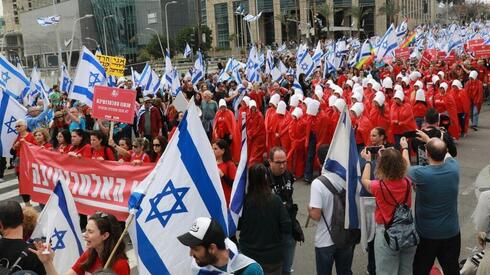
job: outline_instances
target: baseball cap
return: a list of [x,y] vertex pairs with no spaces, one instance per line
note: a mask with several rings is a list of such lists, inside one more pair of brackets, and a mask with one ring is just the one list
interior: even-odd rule
[[216,245],[223,243],[226,237],[223,230],[218,222],[214,220],[207,217],[198,217],[193,223],[191,227],[188,232],[177,237],[182,244],[186,246],[194,246],[205,245],[213,243],[218,244]]

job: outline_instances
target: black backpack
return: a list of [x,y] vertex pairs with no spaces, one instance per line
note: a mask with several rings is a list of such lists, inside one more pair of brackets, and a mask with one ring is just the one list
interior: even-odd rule
[[324,185],[334,196],[332,217],[330,226],[327,221],[322,211],[322,217],[326,225],[332,240],[337,248],[346,248],[358,243],[359,243],[361,234],[360,229],[345,229],[345,212],[346,192],[345,188],[340,191],[339,192],[325,176],[321,175],[318,178]]
[[400,202],[397,202],[393,195],[384,182],[380,180],[380,190],[384,200],[387,201],[384,196],[383,187],[386,189],[391,198],[395,203],[395,208],[391,220],[387,224],[383,215],[381,215],[384,223],[385,230],[384,237],[389,247],[395,251],[405,248],[416,246],[419,242],[419,237],[415,227],[413,216],[410,208],[408,205],[408,196],[410,192],[410,185],[406,179],[407,185],[407,189],[404,200]]

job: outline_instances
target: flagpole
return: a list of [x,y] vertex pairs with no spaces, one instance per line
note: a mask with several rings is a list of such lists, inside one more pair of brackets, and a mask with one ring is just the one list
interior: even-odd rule
[[126,225],[118,240],[110,254],[105,264],[103,270],[111,268],[109,266],[116,253],[117,249],[123,240],[128,231],[129,226],[131,225],[134,219],[134,213],[130,213],[129,217],[128,217]]
[[[58,52],[58,68],[60,71],[61,73],[61,67],[63,62],[62,59],[61,42],[59,32],[59,27],[62,20],[60,15],[60,21],[57,25],[56,23],[55,30],[56,40]],[[55,16],[58,15],[58,12],[55,0],[53,0],[52,3],[54,9],[55,15]],[[3,50],[2,53],[3,55]]]

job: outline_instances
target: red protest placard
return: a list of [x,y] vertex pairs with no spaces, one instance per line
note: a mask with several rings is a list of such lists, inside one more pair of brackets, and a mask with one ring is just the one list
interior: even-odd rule
[[53,151],[47,150],[38,146],[22,143],[20,150],[22,155],[19,172],[19,193],[32,195],[32,200],[41,203],[46,203],[56,184],[60,180],[67,184],[75,200],[79,214],[91,215],[97,211],[101,211],[115,215],[120,221],[124,221],[128,215],[128,202],[132,191],[154,168],[155,164],[144,164],[140,166],[135,166],[128,163],[122,163],[111,161],[80,159]]
[[430,62],[433,58],[432,54],[428,51],[430,50],[425,50],[422,54],[419,64],[420,67],[427,67],[430,63]]
[[410,58],[411,50],[410,48],[399,48],[395,49],[395,55],[397,59],[408,59]]
[[100,86],[95,86],[92,110],[93,108],[92,117],[111,121],[120,122],[131,124],[133,123],[134,116],[136,92],[131,90]]
[[476,59],[483,58],[489,58],[490,56],[490,45],[478,45],[473,47],[474,54]]

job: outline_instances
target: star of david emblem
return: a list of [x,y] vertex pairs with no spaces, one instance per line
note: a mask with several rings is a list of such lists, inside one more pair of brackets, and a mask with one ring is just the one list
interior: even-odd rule
[[3,124],[7,127],[7,134],[13,133],[18,134],[15,129],[16,128],[12,127],[12,124],[16,124],[14,123],[18,120],[15,117],[11,116],[9,121]]
[[[171,217],[175,214],[189,212],[183,202],[183,198],[190,188],[188,187],[175,188],[174,183],[170,180],[159,194],[149,200],[151,206],[151,210],[146,219],[145,222],[148,222],[154,219],[158,219],[158,220],[164,228],[169,221]],[[164,200],[163,211],[160,211],[159,205],[163,198]]]
[[2,72],[2,79],[5,83],[9,82],[7,81],[11,79],[11,78],[8,73],[9,72]]
[[383,48],[388,48],[388,41],[384,41],[382,45]]
[[308,64],[302,64],[301,67],[304,71],[308,69]]
[[55,251],[58,249],[64,249],[65,247],[65,243],[64,245],[63,239],[67,231],[65,229],[64,231],[62,230],[58,231],[55,227],[52,237],[51,235],[51,240],[52,242],[54,238],[55,239],[57,240],[55,244],[53,241],[54,246],[53,244],[52,247],[53,251]]
[[89,87],[94,87],[97,83],[101,83],[101,80],[99,78],[99,73],[94,73],[90,72],[89,81]]

